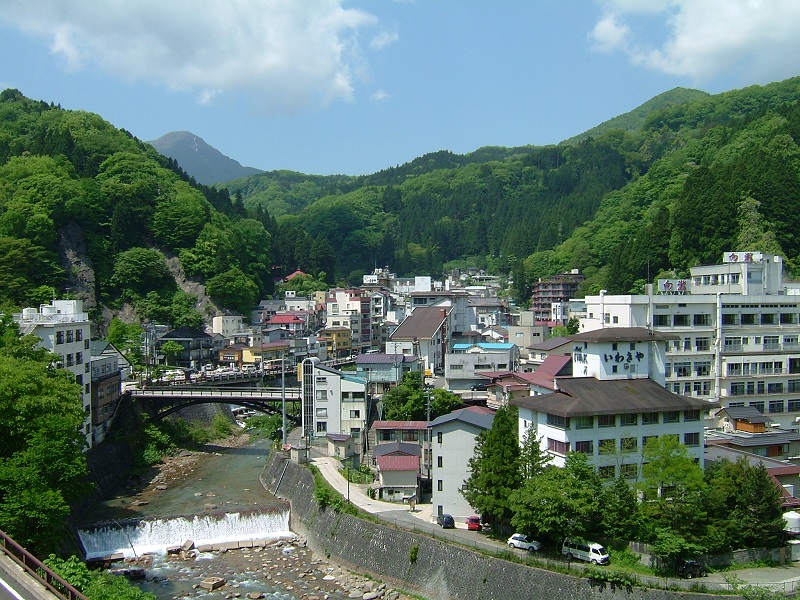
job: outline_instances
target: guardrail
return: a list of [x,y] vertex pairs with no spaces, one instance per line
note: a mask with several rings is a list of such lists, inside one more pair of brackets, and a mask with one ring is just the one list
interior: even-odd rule
[[59,599],[66,600],[89,600],[89,599],[16,542],[0,529],[0,550],[22,568],[26,573],[34,578]]

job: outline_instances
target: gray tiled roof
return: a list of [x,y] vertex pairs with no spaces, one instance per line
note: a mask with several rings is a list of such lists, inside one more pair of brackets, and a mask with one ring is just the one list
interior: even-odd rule
[[673,394],[650,379],[598,380],[587,376],[587,378],[561,378],[557,380],[558,390],[553,393],[512,399],[511,403],[521,407],[565,417],[571,417],[610,414],[673,411],[676,410],[712,410],[720,405],[706,400]]
[[429,339],[433,337],[440,328],[446,319],[450,308],[437,306],[435,307],[417,307],[398,327],[390,336],[390,340],[407,340],[416,338],[425,339]]
[[570,336],[570,340],[584,342],[631,342],[654,341],[676,340],[681,338],[678,334],[668,333],[641,327],[608,327],[600,329]]

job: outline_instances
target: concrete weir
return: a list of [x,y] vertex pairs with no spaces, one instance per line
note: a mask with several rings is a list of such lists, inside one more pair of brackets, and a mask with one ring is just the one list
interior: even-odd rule
[[273,509],[155,518],[105,521],[84,526],[77,530],[87,559],[99,559],[116,556],[127,558],[149,553],[166,553],[169,548],[180,546],[191,540],[198,551],[263,545],[270,540],[294,536],[289,527],[289,509],[280,507]]

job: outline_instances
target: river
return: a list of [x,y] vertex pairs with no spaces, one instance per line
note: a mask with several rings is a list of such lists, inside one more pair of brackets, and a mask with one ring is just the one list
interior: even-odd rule
[[[375,584],[352,574],[314,555],[304,542],[289,532],[287,505],[264,490],[259,480],[269,451],[268,442],[258,441],[240,445],[218,446],[205,453],[185,453],[170,460],[126,495],[119,495],[95,506],[86,522],[101,525],[81,528],[81,538],[89,556],[106,556],[119,551],[129,557],[126,564],[115,562],[114,567],[144,568],[144,579],[133,583],[162,600],[197,598],[212,600],[241,596],[293,600],[315,597],[343,600],[356,590],[368,592]],[[236,529],[256,527],[251,537],[266,540],[264,547],[168,554],[164,551],[170,546],[179,546],[192,537],[209,536],[218,541],[249,537]],[[201,590],[201,582],[210,577],[222,577],[227,583],[215,591]],[[198,528],[197,521],[210,521],[218,527],[210,533]]]

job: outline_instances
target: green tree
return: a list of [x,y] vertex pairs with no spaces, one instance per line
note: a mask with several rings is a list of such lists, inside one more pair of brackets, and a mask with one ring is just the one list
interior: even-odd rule
[[706,523],[706,509],[703,501],[707,490],[702,470],[689,453],[688,448],[679,441],[676,436],[664,435],[647,441],[643,449],[642,480],[637,487],[643,496],[643,510],[653,527],[667,529],[678,535],[692,540],[697,534],[698,523]]
[[175,289],[175,282],[166,265],[164,256],[156,250],[137,247],[118,254],[114,263],[114,271],[110,281],[111,286],[125,299],[136,297],[145,297],[149,292]]
[[567,455],[564,468],[549,464],[539,475],[524,481],[522,487],[511,492],[509,499],[513,513],[512,524],[519,530],[532,532],[555,541],[560,540],[568,536],[580,537],[597,535],[600,531],[600,513],[598,499],[601,495],[602,486],[597,475],[584,453],[572,452]]
[[161,351],[165,356],[167,365],[174,365],[176,357],[185,350],[181,344],[172,340],[168,340],[161,345]]
[[80,431],[84,418],[80,387],[70,372],[50,366],[56,357],[37,347],[38,339],[32,336],[19,337],[19,330],[9,314],[0,317],[0,420],[4,425],[4,442],[0,451],[0,528],[34,552],[41,553],[52,548],[63,529],[64,518],[69,514],[69,502],[87,492],[80,480],[87,474],[86,462],[82,452],[85,441]]
[[235,310],[242,315],[249,315],[256,303],[258,291],[257,286],[238,268],[234,268],[208,279],[206,286],[206,290],[209,296],[224,307]]
[[537,430],[535,426],[531,425],[525,430],[520,448],[520,474],[524,482],[541,474],[552,459],[550,455],[541,448],[541,438],[537,436]]
[[602,526],[606,535],[613,539],[620,540],[634,540],[639,539],[641,524],[640,506],[634,490],[623,477],[617,477],[612,485],[603,490],[603,497]]
[[424,387],[422,373],[410,372],[405,374],[403,382],[387,391],[382,398],[383,409],[386,420],[427,420],[429,408],[431,421],[458,408],[463,406],[461,399],[455,394],[443,389],[428,389]]
[[736,241],[736,249],[742,251],[752,251],[783,255],[782,251],[775,234],[771,229],[771,224],[765,221],[759,210],[761,203],[749,196],[743,195],[738,205],[738,219],[739,231]]
[[460,491],[470,505],[481,514],[491,515],[498,523],[508,523],[512,516],[511,493],[520,486],[522,479],[519,466],[518,412],[516,407],[512,405],[499,408],[495,414],[491,428],[480,433],[474,452],[468,463],[469,476]]

